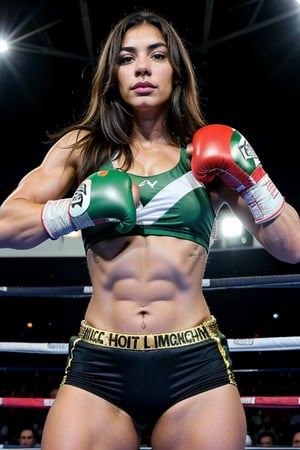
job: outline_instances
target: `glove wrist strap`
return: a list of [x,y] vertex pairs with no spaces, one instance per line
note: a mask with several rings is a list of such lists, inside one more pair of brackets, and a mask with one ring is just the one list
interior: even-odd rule
[[268,222],[277,217],[281,212],[284,206],[285,200],[277,188],[266,173],[256,184],[246,190],[242,193],[243,197],[247,203],[254,218],[256,224],[260,224]]

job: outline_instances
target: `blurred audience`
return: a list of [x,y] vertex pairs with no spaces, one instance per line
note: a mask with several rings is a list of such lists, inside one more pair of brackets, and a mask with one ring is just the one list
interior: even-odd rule
[[34,428],[30,427],[29,427],[21,430],[19,437],[19,445],[22,447],[40,447],[40,445],[37,441],[37,437]]
[[269,431],[265,430],[267,431],[262,431],[258,436],[257,445],[261,447],[271,447],[277,443],[277,439],[273,431]]
[[300,448],[300,431],[296,431],[293,436],[292,438],[292,442],[291,446],[294,448]]
[[252,444],[253,442],[251,437],[249,433],[247,433],[246,436],[246,440],[245,445],[248,446],[252,446]]

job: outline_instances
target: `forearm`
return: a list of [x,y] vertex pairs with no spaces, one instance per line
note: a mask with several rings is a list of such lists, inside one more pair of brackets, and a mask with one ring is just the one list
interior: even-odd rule
[[43,205],[34,203],[24,199],[14,199],[2,205],[0,209],[0,247],[3,248],[26,249],[35,247],[44,241],[49,237],[42,226],[41,217],[41,212]]
[[[5,248],[25,249],[34,247],[46,240],[47,238],[56,239],[73,231],[109,222],[120,232],[124,233],[132,229],[136,221],[136,206],[139,201],[139,190],[137,186],[132,184],[130,176],[124,172],[114,170],[110,171],[100,171],[91,175],[80,184],[71,198],[60,198],[53,200],[47,200],[44,204],[42,200],[47,195],[39,195],[39,202],[27,200],[23,196],[26,189],[20,190],[7,199],[0,209],[0,247]],[[37,198],[31,192],[30,198]]]
[[294,208],[285,201],[285,205],[280,215],[274,220],[260,226],[258,230],[257,237],[267,251],[279,260],[294,264],[300,262],[300,223],[299,216]]

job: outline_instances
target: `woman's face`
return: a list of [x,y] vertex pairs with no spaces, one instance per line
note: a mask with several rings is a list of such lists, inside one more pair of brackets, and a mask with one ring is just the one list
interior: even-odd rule
[[169,101],[173,88],[173,69],[169,60],[169,53],[164,38],[157,28],[148,24],[133,26],[125,34],[121,46],[119,57],[119,66],[117,74],[118,85],[120,94],[124,101],[132,107],[137,112],[144,112],[156,110],[160,110]]

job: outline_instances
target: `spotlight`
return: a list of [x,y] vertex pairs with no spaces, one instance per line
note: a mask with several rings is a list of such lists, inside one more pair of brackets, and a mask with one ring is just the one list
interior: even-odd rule
[[5,53],[8,49],[8,44],[6,40],[2,39],[0,39],[0,53]]
[[233,216],[224,216],[220,221],[220,236],[225,238],[230,237],[238,237],[242,235],[243,231],[243,226],[240,220]]
[[228,207],[224,207],[218,214],[216,229],[216,235],[214,243],[212,249],[240,248],[244,247],[252,247],[253,243],[253,237],[249,231],[244,227],[242,223],[232,212]]

